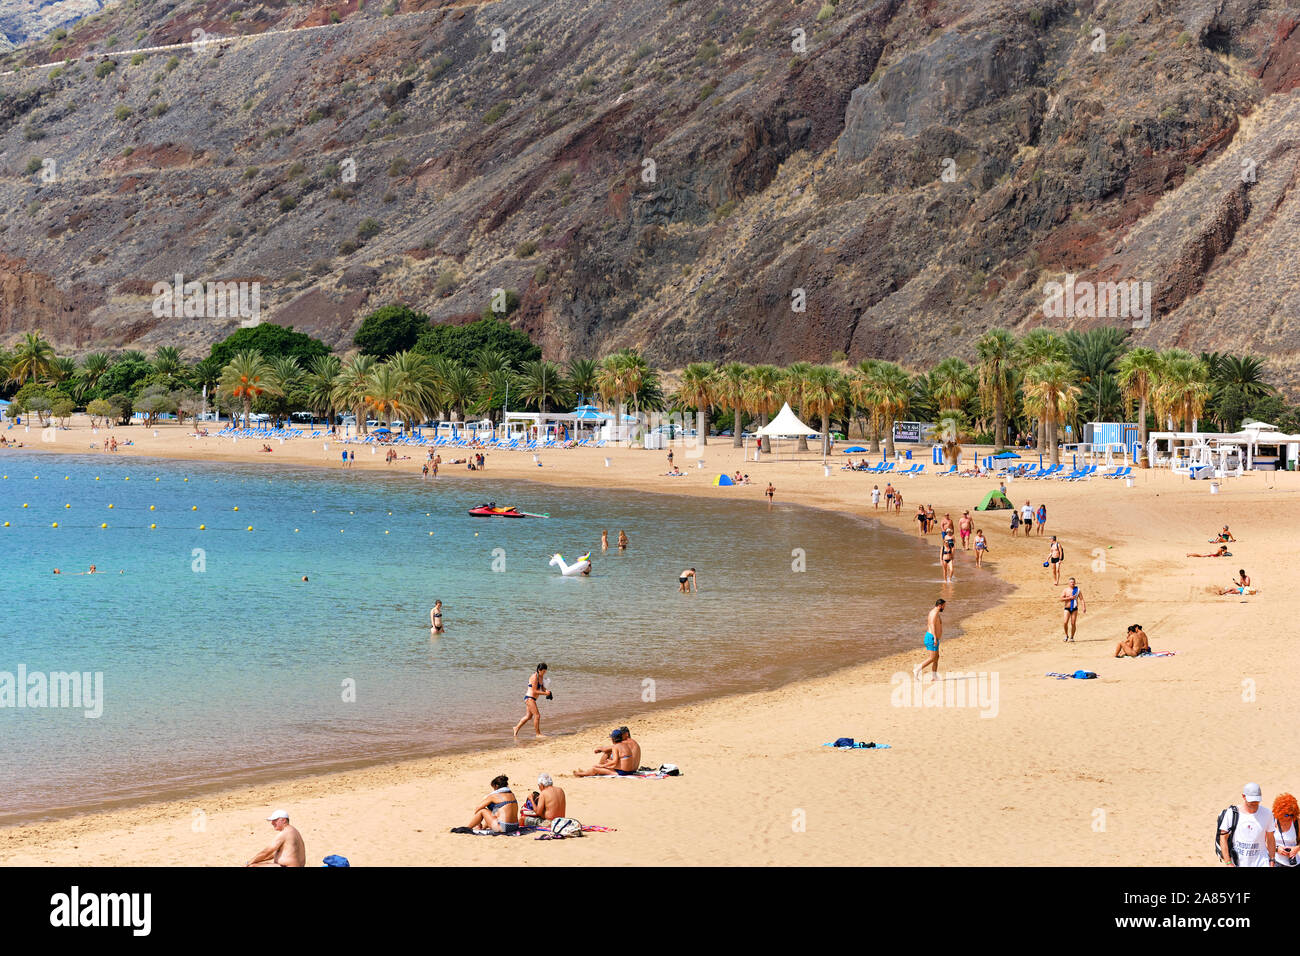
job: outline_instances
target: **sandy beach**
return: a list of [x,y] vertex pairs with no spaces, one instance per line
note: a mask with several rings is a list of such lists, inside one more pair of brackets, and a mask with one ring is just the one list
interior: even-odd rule
[[[1280,792],[1300,789],[1295,727],[1300,711],[1289,672],[1300,656],[1285,621],[1287,568],[1299,562],[1300,475],[1256,473],[1222,482],[1220,492],[1161,470],[1135,472],[1135,487],[1108,480],[1012,482],[1007,492],[1015,503],[1047,503],[1049,534],[1058,534],[1067,552],[1062,577],[1077,576],[1087,601],[1075,644],[1061,643],[1059,589],[1044,566],[1049,538],[1010,537],[1007,512],[971,513],[990,541],[989,568],[1012,587],[1005,601],[976,615],[951,602],[943,617],[963,635],[942,645],[940,675],[991,694],[982,706],[907,706],[914,685],[894,678],[921,663],[925,613],[942,591],[896,595],[916,611],[914,651],[789,686],[664,710],[630,721],[646,764],[675,763],[684,776],[661,780],[573,779],[571,769],[588,765],[605,727],[569,737],[511,742],[515,712],[501,714],[502,749],[370,767],[0,831],[0,862],[10,865],[239,865],[272,840],[269,811],[284,806],[305,838],[309,864],[338,853],[360,866],[453,864],[696,865],[1214,865],[1210,825],[1250,779],[1263,785],[1265,806]],[[996,480],[926,476],[893,480],[906,495],[901,514],[872,511],[869,492],[884,479],[837,469],[825,478],[820,462],[744,461],[725,438],[703,447],[704,469],[678,448],[687,478],[667,479],[665,452],[621,448],[542,451],[540,469],[529,453],[489,452],[484,479],[513,478],[759,501],[771,480],[777,501],[863,514],[915,537],[914,506],[923,502],[956,519],[998,485]],[[501,772],[524,794],[542,770],[567,791],[570,816],[614,831],[556,843],[453,835]],[[300,439],[259,453],[260,442],[191,437],[188,427],[116,428],[122,456],[338,467],[338,446]],[[106,436],[79,425],[43,443],[38,429],[19,435],[30,451],[85,454]],[[1142,623],[1154,648],[1176,656],[1117,660],[1110,656],[1130,623]],[[1191,559],[1225,523],[1237,537],[1232,559]],[[357,468],[420,471],[422,451],[392,465],[358,446]],[[838,752],[820,745],[843,735],[890,744],[890,750]],[[1253,597],[1217,595],[1243,566],[1261,592]],[[748,471],[752,485],[712,488],[709,477]],[[1095,670],[1097,680],[1053,680],[1045,673]],[[973,573],[973,551],[958,554],[956,576]],[[889,589],[888,567],[861,587]],[[826,630],[852,626],[827,616]],[[665,565],[666,590],[679,567]]]

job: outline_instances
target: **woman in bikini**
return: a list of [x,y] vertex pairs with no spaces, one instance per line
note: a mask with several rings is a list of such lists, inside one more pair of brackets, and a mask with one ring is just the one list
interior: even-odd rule
[[444,633],[442,609],[442,602],[439,598],[431,610],[431,628],[434,634],[439,634]]
[[977,529],[975,533],[975,541],[974,545],[975,551],[975,562],[977,567],[982,567],[982,555],[988,551],[987,543],[982,529]]
[[510,789],[507,776],[501,775],[491,780],[491,785],[494,789],[475,809],[473,817],[468,825],[469,829],[489,829],[497,833],[516,833],[519,829],[519,816],[517,799]]
[[951,582],[953,571],[953,554],[954,548],[953,539],[950,533],[943,535],[941,550],[941,560],[945,582]]
[[553,699],[553,695],[546,689],[546,680],[547,664],[540,663],[529,679],[524,698],[526,709],[524,717],[515,725],[513,733],[517,737],[519,730],[531,719],[533,723],[536,737],[540,738],[544,736],[540,731],[540,714],[537,701],[544,694],[548,700]]

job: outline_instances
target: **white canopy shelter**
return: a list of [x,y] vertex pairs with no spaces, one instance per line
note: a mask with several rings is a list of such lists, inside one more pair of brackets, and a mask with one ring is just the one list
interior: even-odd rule
[[793,412],[787,402],[772,421],[758,430],[757,435],[771,437],[803,437],[820,435],[819,431],[804,424]]

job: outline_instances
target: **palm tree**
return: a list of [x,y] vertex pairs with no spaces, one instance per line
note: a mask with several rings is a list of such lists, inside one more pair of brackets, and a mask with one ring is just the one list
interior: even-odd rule
[[107,355],[100,352],[87,354],[82,361],[81,372],[83,377],[91,388],[95,387],[111,363]]
[[288,407],[287,402],[293,391],[299,387],[303,380],[304,373],[295,356],[283,355],[268,361],[272,380],[276,387],[276,394],[286,399],[286,403],[280,408],[276,409],[277,419],[282,410],[286,418],[292,410]]
[[443,401],[452,411],[452,421],[464,421],[465,410],[476,404],[481,391],[478,378],[473,371],[458,364],[453,364],[445,370],[442,387]]
[[1119,385],[1128,401],[1137,401],[1140,448],[1140,462],[1144,467],[1149,465],[1146,459],[1148,403],[1152,400],[1161,367],[1159,354],[1147,347],[1135,347],[1120,357],[1117,364]]
[[437,388],[434,367],[425,354],[410,349],[392,354],[385,364],[400,376],[403,404],[406,415],[413,416],[422,421],[432,417],[440,406],[437,396]]
[[730,362],[717,368],[714,374],[714,394],[718,403],[732,410],[732,433],[733,447],[742,447],[742,411],[747,399],[749,365],[739,362]]
[[559,367],[554,363],[543,360],[526,362],[516,381],[520,397],[525,401],[533,404],[543,415],[548,409],[548,398],[564,404],[567,400],[567,384]]
[[975,392],[974,374],[966,362],[954,357],[948,357],[941,361],[932,372],[933,392],[941,412],[961,410],[966,401],[970,399]]
[[[1017,343],[1015,359],[1022,369],[1052,361],[1068,361],[1068,352],[1064,342],[1058,333],[1049,328],[1039,327],[1030,331]],[[1046,424],[1041,415],[1036,415],[1037,420],[1036,439],[1037,450],[1041,450],[1046,441]]]
[[170,378],[177,376],[182,372],[184,366],[177,348],[170,346],[161,346],[156,351],[153,364],[156,371],[161,374]]
[[359,354],[344,364],[335,382],[332,397],[334,407],[350,409],[355,417],[358,434],[365,434],[368,429],[366,425],[365,400],[369,377],[377,364],[377,360],[374,356]]
[[1235,431],[1246,413],[1260,400],[1276,392],[1275,388],[1264,380],[1265,361],[1253,356],[1240,356],[1224,355],[1219,361],[1212,375],[1213,405],[1225,431]]
[[273,395],[279,393],[278,385],[274,380],[271,368],[257,351],[245,350],[235,354],[223,370],[219,383],[220,391],[232,400],[242,402],[243,409],[244,427],[248,428],[252,401],[263,394]]
[[767,424],[772,414],[778,411],[781,405],[781,369],[768,363],[751,367],[748,372],[745,394],[745,408],[752,415],[759,416],[758,429]]
[[[812,363],[805,361],[798,361],[786,367],[783,377],[783,396],[785,401],[791,404],[796,411],[799,418],[803,420],[805,409],[805,389],[808,376],[814,367]],[[800,452],[809,450],[806,436],[800,436],[797,448]]]
[[879,453],[880,432],[878,404],[876,394],[872,386],[878,360],[866,359],[849,371],[846,382],[848,403],[853,410],[865,413],[868,421],[866,432],[870,438],[870,453]]
[[1162,408],[1182,425],[1182,430],[1190,432],[1196,419],[1200,417],[1211,394],[1209,379],[1209,370],[1205,362],[1179,350],[1169,350],[1164,360],[1157,391]]
[[1077,405],[1080,389],[1075,383],[1075,372],[1067,362],[1060,360],[1050,360],[1032,366],[1025,371],[1024,387],[1026,408],[1031,409],[1045,425],[1052,464],[1060,464],[1060,451],[1057,442],[1057,427],[1072,415]]
[[1014,335],[1006,329],[996,328],[985,333],[976,343],[976,349],[979,360],[978,371],[978,393],[981,400],[993,413],[993,443],[995,451],[1006,444],[1006,410],[1009,399],[1014,395],[1015,377],[1014,357],[1016,344]]
[[569,362],[567,376],[570,387],[579,401],[589,400],[597,394],[597,384],[598,364],[592,359],[578,358]]
[[332,426],[336,405],[334,399],[334,390],[335,382],[342,370],[342,363],[336,355],[328,354],[314,357],[309,363],[304,380],[309,406],[313,412],[322,414]]
[[870,374],[870,386],[873,402],[886,442],[886,454],[891,459],[895,456],[894,423],[907,413],[912,391],[912,380],[903,368],[894,363],[881,361],[876,363]]
[[366,408],[374,412],[376,419],[386,424],[396,419],[405,419],[410,411],[415,410],[407,401],[407,382],[405,373],[385,362],[373,368],[368,376],[363,397]]
[[10,365],[8,380],[17,384],[33,383],[45,379],[53,369],[56,356],[52,346],[37,332],[26,333],[23,339],[15,348]]
[[812,367],[808,373],[802,390],[805,408],[812,415],[820,416],[822,427],[822,456],[829,454],[830,430],[830,421],[833,416],[843,409],[847,398],[847,389],[843,374],[831,366],[820,365]]
[[55,357],[52,361],[44,380],[48,385],[56,385],[72,378],[77,373],[77,367],[75,359],[71,357]]
[[714,391],[713,376],[715,369],[711,362],[695,362],[686,366],[682,373],[681,382],[677,392],[677,400],[682,406],[696,410],[698,436],[701,444],[707,445],[708,429],[708,414],[717,401]]

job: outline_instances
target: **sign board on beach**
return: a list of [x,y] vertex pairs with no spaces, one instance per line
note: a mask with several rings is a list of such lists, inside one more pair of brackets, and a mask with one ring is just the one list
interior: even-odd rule
[[893,438],[895,442],[918,443],[931,440],[935,427],[933,423],[895,421],[893,429]]

